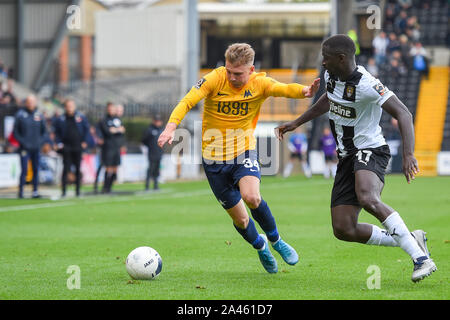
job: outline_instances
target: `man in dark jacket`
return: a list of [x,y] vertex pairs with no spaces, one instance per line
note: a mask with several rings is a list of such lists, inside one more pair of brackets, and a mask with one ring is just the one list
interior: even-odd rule
[[14,137],[19,143],[19,151],[21,163],[21,171],[18,197],[23,199],[23,190],[26,180],[28,165],[28,161],[31,160],[33,174],[33,178],[32,182],[33,186],[32,198],[40,198],[38,191],[38,185],[39,181],[38,177],[39,157],[40,148],[45,138],[46,132],[45,120],[43,115],[36,109],[37,104],[36,97],[30,94],[25,101],[25,108],[21,109],[16,113],[14,127],[13,131]]
[[148,148],[148,154],[149,166],[147,172],[145,187],[146,190],[149,190],[149,186],[150,178],[154,181],[154,185],[153,189],[158,191],[159,187],[158,184],[158,180],[160,173],[159,169],[162,156],[163,152],[161,148],[157,145],[158,138],[163,130],[162,125],[163,125],[161,117],[159,115],[155,115],[152,123],[146,130],[142,139],[142,144]]
[[89,124],[85,116],[76,110],[76,106],[74,100],[69,99],[64,102],[65,113],[56,119],[54,125],[55,139],[57,150],[62,154],[63,158],[62,189],[63,198],[66,194],[67,176],[71,169],[73,164],[75,168],[76,184],[76,196],[80,196],[81,176],[80,169],[83,149],[86,149],[89,136]]

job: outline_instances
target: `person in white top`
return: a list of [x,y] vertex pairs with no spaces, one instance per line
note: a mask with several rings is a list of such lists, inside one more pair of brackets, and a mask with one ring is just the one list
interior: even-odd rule
[[384,31],[382,31],[373,39],[372,44],[373,48],[374,46],[374,51],[376,63],[379,66],[383,64],[386,60],[386,49],[389,43],[389,41]]
[[[405,105],[387,88],[363,68],[355,64],[355,47],[353,42],[347,35],[336,35],[326,39],[322,45],[323,66],[326,70],[325,75],[327,90],[310,109],[296,119],[276,127],[274,132],[280,141],[284,134],[321,115],[328,112],[330,124],[337,145],[339,160],[332,193],[331,206],[332,223],[334,234],[340,240],[373,245],[400,247],[412,258],[414,266],[412,281],[417,282],[428,276],[437,269],[429,254],[426,244],[425,232],[421,230],[410,232],[398,213],[381,200],[381,192],[384,186],[384,173],[390,157],[389,148],[386,144],[379,125],[382,109],[398,120],[403,143],[403,172],[409,184],[418,172],[418,164],[414,154],[414,132],[412,116]],[[362,208],[378,219],[385,229],[367,223],[358,223],[358,216]]]

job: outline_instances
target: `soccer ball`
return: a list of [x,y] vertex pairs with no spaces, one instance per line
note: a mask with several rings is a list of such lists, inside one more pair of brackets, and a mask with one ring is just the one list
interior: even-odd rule
[[145,246],[139,247],[131,251],[126,260],[126,269],[128,273],[133,279],[138,280],[149,280],[153,279],[159,275],[162,269],[162,260],[158,252],[154,249],[150,247]]

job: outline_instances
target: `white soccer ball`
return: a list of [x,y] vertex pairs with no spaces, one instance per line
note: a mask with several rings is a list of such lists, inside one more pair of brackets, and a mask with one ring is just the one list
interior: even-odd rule
[[158,276],[162,269],[162,260],[158,252],[154,249],[150,247],[145,246],[139,247],[131,251],[126,260],[126,269],[128,273],[133,279],[138,280],[149,280],[153,279]]

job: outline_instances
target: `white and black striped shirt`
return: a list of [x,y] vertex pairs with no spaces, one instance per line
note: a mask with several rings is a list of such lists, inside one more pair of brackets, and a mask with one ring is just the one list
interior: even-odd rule
[[324,76],[327,86],[327,95],[330,107],[329,114],[330,127],[336,141],[338,154],[341,158],[356,153],[358,150],[368,148],[376,148],[386,144],[381,128],[379,124],[382,112],[382,104],[394,94],[377,79],[368,72],[363,66],[358,66],[349,78],[343,82],[326,71]]

